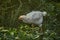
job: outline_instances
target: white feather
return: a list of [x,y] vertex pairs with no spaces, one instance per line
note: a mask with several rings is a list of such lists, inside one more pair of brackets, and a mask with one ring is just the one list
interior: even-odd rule
[[47,14],[48,13],[44,11],[43,14],[43,16],[46,16]]

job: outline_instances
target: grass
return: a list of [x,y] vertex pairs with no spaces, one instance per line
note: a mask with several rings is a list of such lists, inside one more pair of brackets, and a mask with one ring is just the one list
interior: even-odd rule
[[[9,28],[0,27],[0,36],[1,40],[18,40],[16,39],[20,40],[28,40],[29,39],[30,40],[30,38],[34,39],[36,35],[37,37],[38,33],[38,29],[40,28],[37,27],[33,28],[29,27],[26,25],[24,26],[22,25],[18,28],[13,28],[7,27]],[[35,35],[35,36],[34,37],[34,35]],[[25,39],[23,39],[23,38],[24,38]]]
[[[17,28],[10,27],[6,28],[8,27],[2,27],[4,26],[0,27],[0,40],[40,40],[41,39],[42,35],[39,35],[42,33],[39,33],[39,27],[31,27],[28,25],[21,25]],[[44,33],[42,40],[43,39],[45,40],[50,39],[54,39],[56,35],[57,34],[53,31],[49,30],[45,30]],[[40,36],[41,36],[41,37],[40,38]]]

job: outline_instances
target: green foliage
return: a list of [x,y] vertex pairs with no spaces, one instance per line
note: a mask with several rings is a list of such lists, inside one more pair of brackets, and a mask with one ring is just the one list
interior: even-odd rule
[[[27,25],[24,26],[20,25],[19,29],[13,28],[8,28],[0,27],[0,40],[38,40],[42,39],[39,37],[42,36],[41,33],[37,32],[39,31],[39,27],[32,27],[32,28]],[[44,30],[43,39],[44,40],[57,40],[56,37],[58,37],[56,33],[54,31],[50,30],[46,30],[45,32]],[[40,38],[41,39],[39,39],[39,38]]]
[[[0,0],[0,27],[1,25],[0,30],[0,40],[60,40],[60,2],[59,4],[60,1],[58,0]],[[31,26],[21,22],[18,20],[18,17],[23,14],[27,14],[29,12],[33,10],[47,11],[46,12],[48,13],[46,17],[44,17],[43,28],[43,35],[41,35],[40,31],[39,33],[40,29],[39,31],[40,28],[38,26],[34,27],[31,27]],[[55,1],[56,1],[56,2],[55,3]]]

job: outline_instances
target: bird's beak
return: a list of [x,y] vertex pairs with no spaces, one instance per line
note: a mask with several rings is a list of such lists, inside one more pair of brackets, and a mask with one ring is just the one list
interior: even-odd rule
[[21,17],[20,15],[18,19],[20,20],[24,20],[23,19],[25,15],[22,15]]
[[20,15],[18,19],[21,20],[24,18],[21,16]]

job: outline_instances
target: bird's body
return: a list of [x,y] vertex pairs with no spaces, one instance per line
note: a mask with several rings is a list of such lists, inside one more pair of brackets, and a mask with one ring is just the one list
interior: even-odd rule
[[[26,23],[33,24],[35,24],[39,26],[40,27],[39,31],[42,36],[43,34],[43,30],[42,26],[43,20],[43,16],[46,16],[47,13],[45,12],[37,11],[33,11],[25,15],[22,15],[18,18],[21,20]],[[33,25],[33,27],[34,27],[34,26]]]
[[37,11],[33,11],[23,16],[18,17],[21,19],[22,17],[23,22],[31,24],[35,24],[39,26],[42,26],[43,20],[43,16],[47,15],[46,14],[46,12]]

